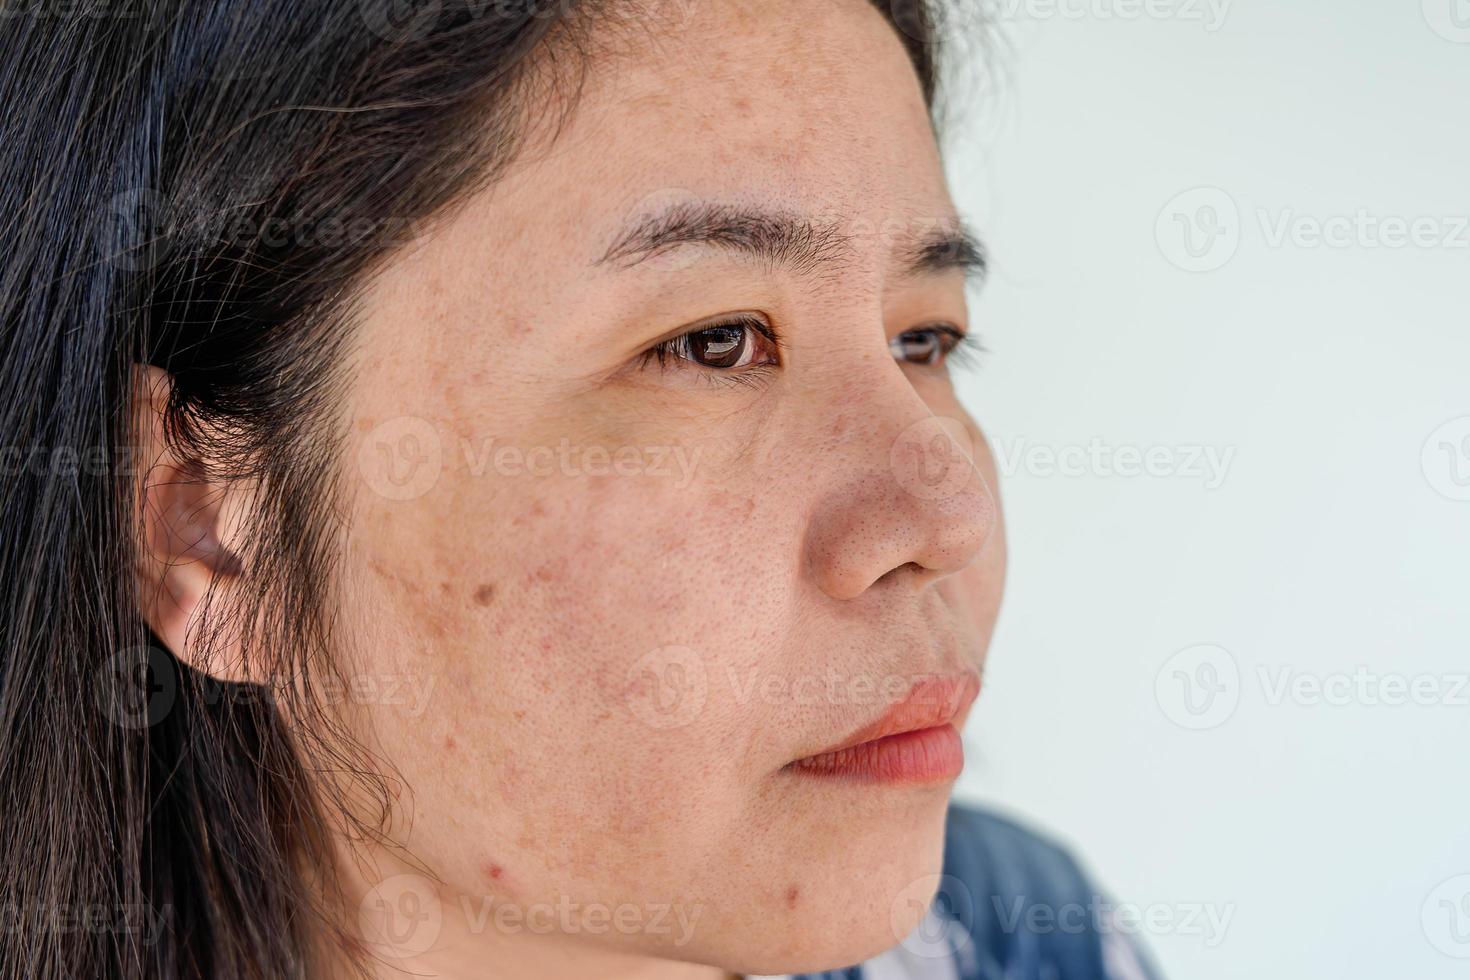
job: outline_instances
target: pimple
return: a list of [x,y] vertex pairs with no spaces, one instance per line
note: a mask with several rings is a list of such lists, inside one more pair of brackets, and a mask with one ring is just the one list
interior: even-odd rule
[[487,861],[481,866],[482,873],[487,881],[493,885],[506,886],[506,872],[502,865],[493,861]]

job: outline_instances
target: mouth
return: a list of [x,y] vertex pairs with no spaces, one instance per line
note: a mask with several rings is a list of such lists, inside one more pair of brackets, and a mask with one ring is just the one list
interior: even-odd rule
[[971,672],[927,678],[913,686],[902,700],[890,706],[884,714],[840,742],[820,752],[788,763],[783,769],[799,777],[897,785],[947,783],[959,777],[964,765],[963,747],[956,721],[962,719],[980,691],[979,674]]

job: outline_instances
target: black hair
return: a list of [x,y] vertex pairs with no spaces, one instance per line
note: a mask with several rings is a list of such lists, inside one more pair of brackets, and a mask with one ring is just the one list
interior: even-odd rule
[[[345,436],[334,423],[347,381],[344,356],[357,286],[412,233],[497,175],[537,126],[559,126],[590,55],[655,22],[631,0],[0,0],[0,211],[5,229],[0,282],[0,796],[0,976],[38,978],[305,977],[321,935],[346,936],[318,900],[331,837],[352,793],[388,807],[368,756],[350,745],[310,694],[310,677],[332,670],[330,585],[342,522],[333,475]],[[245,654],[265,660],[284,682],[267,690],[219,681],[176,660],[144,623],[134,574],[139,503],[133,378],[138,365],[157,365],[172,378],[165,415],[169,442],[209,480],[248,481],[261,510],[238,556],[248,582],[232,621],[251,624]],[[940,26],[929,0],[873,0],[898,31],[932,106]],[[294,696],[289,729],[277,699]]]

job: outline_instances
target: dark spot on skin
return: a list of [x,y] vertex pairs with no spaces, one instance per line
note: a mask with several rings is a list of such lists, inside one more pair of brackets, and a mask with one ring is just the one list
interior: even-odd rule
[[785,897],[786,905],[788,909],[795,909],[798,903],[799,895],[799,888],[794,885],[787,889]]
[[486,583],[477,587],[473,595],[475,602],[482,606],[488,605],[493,601],[494,593],[494,587],[492,583]]

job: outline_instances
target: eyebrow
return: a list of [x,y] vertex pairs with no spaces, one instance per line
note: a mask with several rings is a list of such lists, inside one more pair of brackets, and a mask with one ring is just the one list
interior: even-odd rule
[[[680,245],[700,245],[717,248],[810,274],[850,261],[858,235],[843,231],[836,222],[824,223],[790,213],[711,202],[683,202],[644,217],[622,232],[594,265],[616,264],[625,269]],[[935,275],[956,269],[972,280],[982,280],[987,270],[986,250],[976,234],[955,218],[927,222],[932,226],[921,234],[900,240],[897,256],[903,277]]]

